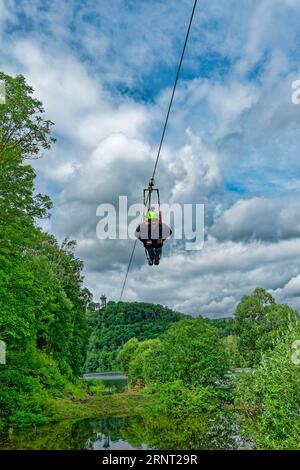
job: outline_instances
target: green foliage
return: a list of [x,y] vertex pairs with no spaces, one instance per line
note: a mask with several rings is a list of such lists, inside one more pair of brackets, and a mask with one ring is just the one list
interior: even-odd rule
[[[155,380],[159,382],[158,368],[153,363],[154,358],[161,353],[162,347],[161,349],[162,342],[158,339],[153,339],[140,342],[132,354],[130,361],[128,365],[128,374],[132,383],[137,384],[143,384],[149,383]],[[126,349],[128,342],[124,346]],[[121,352],[122,355],[122,349]]]
[[29,426],[33,424],[39,424],[47,422],[47,413],[50,413],[50,406],[49,401],[50,397],[54,395],[58,396],[62,394],[66,385],[66,380],[59,372],[57,368],[57,364],[45,354],[37,350],[34,345],[28,345],[24,351],[12,352],[8,356],[8,363],[6,368],[0,371],[0,421],[7,423],[12,426],[20,427]]
[[68,373],[72,371],[76,376],[82,371],[87,343],[87,324],[81,294],[80,268],[76,265],[74,255],[62,248],[50,237],[40,234],[35,239],[35,249],[27,252],[22,255],[6,250],[2,258],[3,262],[0,268],[0,332],[1,338],[7,341],[9,348],[18,348],[18,345],[35,340],[38,347],[53,356],[58,362],[62,371]]
[[209,321],[213,324],[213,326],[217,328],[221,337],[224,337],[229,336],[234,334],[236,330],[236,322],[234,318],[229,317],[227,318],[223,318],[213,319]]
[[[157,410],[160,412],[177,417],[182,417],[186,415],[198,414],[204,412],[211,412],[216,410],[221,404],[224,397],[224,392],[211,385],[209,386],[191,386],[186,384],[180,380],[175,380],[175,381],[162,384],[159,387],[159,393],[157,397]],[[145,390],[149,393],[156,390],[156,384],[154,389],[154,385],[147,390]]]
[[[103,402],[98,402],[107,393],[102,383],[98,381],[83,382],[75,380],[71,382],[59,372],[57,363],[46,354],[37,349],[35,345],[31,343],[22,351],[9,352],[7,366],[0,371],[0,429],[5,428],[31,427],[35,425],[57,421],[68,418],[72,419],[76,418],[94,416],[99,414],[99,410],[107,412]],[[112,404],[108,402],[107,406],[111,408]],[[125,410],[125,404],[121,405]]]
[[87,371],[108,371],[116,369],[119,367],[117,359],[119,348],[132,338],[142,341],[160,336],[172,323],[184,318],[184,315],[162,306],[145,303],[108,302],[107,307],[96,312],[92,323],[92,332],[90,340],[86,365]]
[[37,156],[41,149],[50,149],[51,143],[55,140],[50,134],[50,130],[53,123],[44,119],[44,111],[42,103],[33,97],[33,90],[26,82],[24,77],[20,75],[14,78],[5,74],[0,71],[0,80],[5,81],[6,91],[6,102],[0,106],[0,153],[13,150],[21,151],[23,158]]
[[195,450],[201,449],[205,450],[236,449],[238,444],[232,434],[232,426],[231,417],[224,416],[216,413],[205,413],[177,418],[166,414],[157,414],[146,412],[145,409],[138,412],[132,412],[125,418],[66,420],[51,426],[42,426],[30,429],[14,431],[10,436],[2,441],[0,436],[1,449],[8,449],[21,450],[25,449],[42,450],[69,450],[92,449],[99,440],[99,436],[109,436],[109,442],[113,445],[121,440],[126,441],[134,448],[139,448],[146,445],[153,449],[175,449]]
[[122,370],[125,374],[129,374],[129,367],[132,357],[133,353],[135,352],[139,345],[139,341],[135,338],[131,338],[128,342],[124,344],[122,348],[118,351],[117,357],[116,359],[118,364],[120,364]]
[[288,306],[276,304],[272,296],[262,289],[256,289],[253,294],[242,299],[236,310],[236,326],[238,355],[244,362],[240,365],[255,366],[254,370],[237,376],[234,394],[237,407],[242,411],[245,418],[242,422],[244,431],[255,439],[256,446],[260,449],[300,449],[299,442],[300,421],[299,417],[300,407],[300,396],[299,392],[300,378],[300,369],[292,361],[292,345],[293,341],[300,338],[299,314]]
[[43,235],[41,249],[43,256],[47,258],[47,262],[50,263],[55,275],[61,287],[64,297],[67,302],[69,309],[63,308],[57,309],[57,322],[53,326],[51,337],[50,351],[54,353],[56,359],[60,361],[54,351],[59,351],[60,358],[64,358],[65,362],[72,370],[75,375],[79,375],[83,370],[85,361],[88,339],[88,333],[87,320],[85,312],[84,293],[83,294],[82,283],[83,279],[81,273],[84,264],[75,256],[74,251],[77,242],[65,238],[60,248],[54,238],[47,235]]
[[228,367],[225,352],[217,330],[213,327],[209,321],[202,318],[192,319],[188,318],[175,323],[159,338],[147,340],[139,343],[135,340],[131,340],[123,346],[118,355],[120,362],[130,379],[130,384],[146,386],[146,393],[154,393],[159,404],[158,411],[178,416],[187,414],[213,410],[220,405],[220,399],[224,392],[217,388],[215,384],[218,379],[222,378]]
[[263,289],[259,288],[254,291],[252,295],[243,297],[236,310],[236,332],[238,336],[238,347],[241,357],[247,365],[253,366],[259,363],[261,358],[262,353],[272,349],[275,339],[280,337],[280,335],[299,321],[299,313],[286,305],[278,305],[270,294]]
[[126,439],[134,448],[138,448],[145,443],[153,449],[166,449],[178,451],[178,449],[193,450],[221,450],[236,449],[238,445],[232,434],[232,426],[231,417],[221,413],[189,413],[179,417],[168,413],[165,414],[149,413],[144,413],[140,416],[133,416],[126,419],[121,428],[121,434],[115,439]]
[[225,350],[226,357],[230,368],[242,368],[247,366],[247,364],[245,360],[241,355],[239,351],[238,337],[235,335],[228,335],[230,336],[225,336],[223,339],[223,343]]
[[[172,382],[179,379],[185,383],[204,386],[212,384],[224,374],[228,367],[223,347],[216,329],[206,320],[200,317],[195,319],[189,318],[178,322],[172,325],[158,341],[142,343],[133,355],[129,368],[133,373],[133,364],[138,361],[137,356],[143,356],[140,360],[143,365],[143,370],[148,371],[143,378],[145,383],[154,381],[164,383]],[[135,375],[131,375],[131,379],[134,383],[140,378],[137,371]],[[135,370],[140,371],[139,367]]]
[[244,413],[247,419],[244,425],[249,434],[254,435],[257,448],[262,449],[300,449],[299,437],[300,433],[300,367],[292,362],[292,347],[293,341],[300,338],[300,326],[297,325],[283,337],[274,346],[273,350],[268,352],[257,369],[251,373],[244,374],[237,378],[236,391],[236,404]]
[[90,393],[95,396],[101,396],[106,392],[104,384],[98,380],[91,380],[87,382],[87,388]]
[[[82,263],[74,254],[75,243],[66,238],[60,247],[54,237],[44,233],[36,226],[36,218],[48,217],[48,212],[52,205],[47,195],[35,194],[35,172],[31,165],[24,163],[25,159],[38,156],[41,149],[48,149],[54,140],[50,133],[52,123],[44,118],[43,105],[33,97],[33,91],[22,76],[13,78],[1,73],[0,78],[6,82],[6,103],[0,106],[0,339],[6,341],[10,361],[1,373],[1,405],[1,418],[13,425],[28,425],[32,422],[43,422],[47,406],[47,397],[44,393],[45,388],[52,393],[60,389],[59,381],[52,386],[50,382],[54,379],[53,370],[58,367],[59,371],[72,380],[82,372],[86,354],[88,335],[88,330],[85,312],[85,304],[87,293],[82,287]],[[32,365],[37,360],[36,368]],[[42,351],[40,357],[37,349]]]

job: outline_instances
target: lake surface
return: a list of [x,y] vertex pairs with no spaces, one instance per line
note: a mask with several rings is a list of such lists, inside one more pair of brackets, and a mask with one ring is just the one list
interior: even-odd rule
[[121,391],[127,385],[128,381],[128,377],[120,372],[103,372],[101,373],[92,373],[84,374],[81,379],[87,381],[94,380],[101,381],[105,387],[106,388],[110,388],[115,390],[116,391]]
[[[244,441],[239,435],[237,414],[225,408],[222,412],[211,414],[200,414],[178,419],[164,415],[157,415],[147,412],[143,415],[120,418],[108,418],[73,420],[66,420],[58,423],[21,430],[16,430],[8,434],[0,433],[0,450],[8,449],[17,450],[106,450],[111,449],[120,450],[143,449],[180,450],[211,450],[252,449],[254,444]],[[127,377],[117,372],[109,373],[86,374],[83,379],[101,380],[104,385],[115,390],[121,390],[127,384]]]
[[0,435],[0,449],[67,450],[81,450],[85,449],[98,450],[155,449],[176,450],[185,449],[198,450],[205,449],[209,450],[218,449],[247,449],[252,448],[251,444],[244,441],[240,438],[233,413],[227,413],[211,415],[205,414],[178,420],[165,416],[157,416],[148,413],[143,416],[137,416],[126,418],[67,420],[56,424],[44,426],[13,432],[10,436]]

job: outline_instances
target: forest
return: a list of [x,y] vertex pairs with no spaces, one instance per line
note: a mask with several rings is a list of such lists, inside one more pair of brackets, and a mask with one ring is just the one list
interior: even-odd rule
[[[52,133],[53,122],[46,120],[42,103],[34,97],[33,91],[23,76],[11,77],[2,73],[0,77],[6,84],[6,103],[0,106],[0,339],[7,345],[7,363],[0,366],[0,428],[4,431],[57,421],[70,417],[102,415],[118,404],[117,416],[122,415],[122,402],[128,414],[128,404],[133,394],[142,398],[136,406],[149,409],[148,422],[153,424],[153,416],[172,417],[173,423],[202,422],[204,414],[234,411],[241,433],[253,441],[257,449],[300,449],[300,370],[295,341],[300,339],[299,313],[286,305],[277,303],[271,294],[261,287],[241,299],[232,318],[210,320],[200,315],[194,318],[158,305],[135,302],[109,302],[106,308],[94,311],[91,293],[84,285],[82,261],[76,257],[76,242],[66,237],[61,243],[40,228],[38,221],[49,216],[52,205],[49,197],[35,192],[35,171],[29,161],[38,157],[55,143]],[[78,379],[85,371],[103,371],[120,370],[128,376],[128,388],[114,397],[106,394],[101,384],[84,383]]]
[[48,196],[35,193],[35,171],[28,161],[39,157],[41,151],[49,149],[54,140],[51,134],[52,122],[45,119],[42,103],[33,97],[33,91],[22,75],[14,78],[1,73],[0,78],[6,85],[6,103],[0,106],[0,317],[0,338],[7,346],[7,364],[1,366],[0,381],[0,422],[20,425],[45,421],[44,415],[52,405],[49,401],[53,393],[64,390],[67,384],[83,372],[88,336],[88,328],[85,310],[85,290],[82,286],[82,263],[74,254],[75,242],[66,238],[60,246],[53,236],[42,231],[37,224],[38,219],[48,218],[52,204]]
[[155,338],[163,333],[172,323],[185,317],[185,315],[173,311],[160,305],[156,305],[139,302],[120,302],[116,303],[110,301],[105,309],[97,310],[91,319],[91,332],[88,349],[86,365],[87,371],[107,371],[118,370],[119,365],[117,360],[117,355],[120,348],[125,343],[132,338],[142,341]]

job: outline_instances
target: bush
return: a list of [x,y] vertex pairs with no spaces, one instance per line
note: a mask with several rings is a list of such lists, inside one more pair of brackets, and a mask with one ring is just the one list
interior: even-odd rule
[[[186,316],[182,314],[174,311],[162,306],[140,302],[108,302],[107,307],[99,310],[95,313],[93,321],[93,331],[90,338],[86,364],[86,371],[109,371],[118,369],[121,359],[118,354],[121,348],[132,339],[141,341],[156,338],[163,334],[170,325]],[[122,364],[124,369],[124,373],[127,366]]]
[[228,369],[228,365],[223,344],[220,339],[218,332],[208,321],[202,318],[192,319],[192,318],[177,322],[171,326],[163,336],[159,339],[145,341],[141,343],[133,350],[131,359],[128,366],[130,379],[132,383],[137,383],[148,384],[153,382],[158,383],[167,383],[179,380],[186,384],[206,386],[210,385],[214,385],[217,380],[221,378]]
[[[159,386],[159,392],[157,396],[158,403],[157,407],[161,412],[178,417],[195,413],[208,412],[214,411],[220,404],[224,393],[211,385],[206,387],[202,386],[193,387],[185,385],[181,380],[176,380]],[[150,393],[158,389],[157,383],[145,391],[146,393]]]
[[254,372],[243,374],[237,378],[236,389],[236,405],[243,410],[247,419],[244,425],[245,431],[255,436],[257,448],[262,449],[300,449],[299,437],[300,433],[300,368],[291,361],[293,340],[300,338],[299,327],[290,332],[275,345],[273,350],[265,354],[260,366]]
[[105,387],[103,383],[101,381],[97,380],[91,380],[87,382],[87,387],[89,392],[95,396],[100,396],[104,395],[105,391]]
[[51,397],[56,396],[63,396],[67,386],[67,382],[60,373],[56,362],[40,351],[36,349],[34,345],[30,345],[22,352],[16,352],[10,351],[8,354],[8,362],[6,367],[0,371],[0,421],[5,422],[11,426],[22,427],[34,424],[39,424],[47,422],[47,417],[53,413],[53,405],[51,402]]

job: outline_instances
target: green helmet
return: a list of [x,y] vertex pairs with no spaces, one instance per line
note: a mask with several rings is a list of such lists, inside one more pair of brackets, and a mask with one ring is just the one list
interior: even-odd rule
[[148,212],[147,216],[148,220],[157,220],[158,218],[158,214],[156,210],[155,211],[155,207],[151,207],[149,211]]

